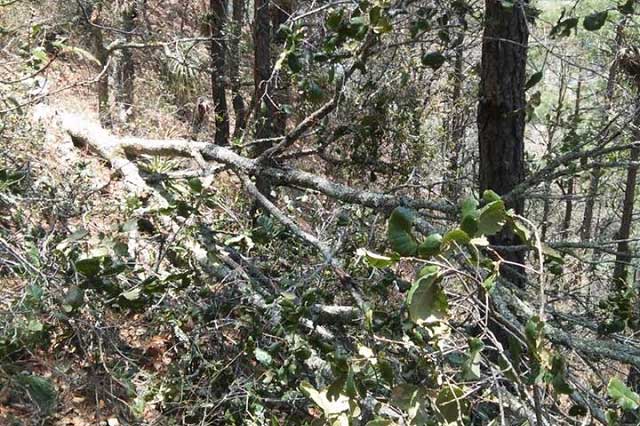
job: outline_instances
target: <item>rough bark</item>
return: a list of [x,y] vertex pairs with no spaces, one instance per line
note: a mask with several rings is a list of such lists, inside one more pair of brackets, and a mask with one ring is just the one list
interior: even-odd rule
[[[254,86],[256,101],[255,107],[256,127],[256,139],[260,140],[273,138],[274,134],[274,107],[272,99],[272,87],[270,83],[272,69],[271,64],[271,50],[270,46],[271,38],[271,27],[269,13],[270,0],[255,0],[254,5]],[[256,155],[271,146],[271,142],[256,144],[257,150]]]
[[244,99],[241,93],[240,56],[240,42],[244,20],[245,0],[233,0],[233,22],[231,30],[229,63],[230,61],[230,75],[232,98],[235,120],[235,125],[233,135],[234,138],[240,138],[246,127],[246,108]]
[[[115,78],[116,91],[114,95],[118,114],[118,120],[122,123],[127,123],[133,116],[134,98],[135,66],[133,56],[133,50],[125,48],[117,51],[116,61]],[[132,41],[132,34],[136,27],[136,21],[137,13],[135,1],[121,6],[120,14],[121,28],[124,33],[125,42],[128,43]]]
[[[479,151],[480,155],[479,167],[480,191],[490,189],[501,195],[508,193],[524,180],[524,139],[526,99],[525,94],[528,29],[524,11],[525,1],[521,0],[514,3],[513,7],[505,7],[499,0],[486,0],[485,24],[483,37],[480,94],[478,110]],[[518,238],[508,229],[492,239],[494,244],[508,246],[520,243]],[[506,260],[520,264],[524,263],[524,253],[508,250],[499,254]],[[521,214],[525,202],[520,196],[509,202],[509,207]],[[516,281],[522,281],[516,277],[511,277]]]
[[112,127],[112,120],[109,101],[110,97],[108,68],[110,60],[110,53],[105,46],[103,34],[100,25],[102,8],[101,4],[97,4],[95,10],[90,8],[84,10],[85,15],[94,47],[95,56],[101,67],[101,73],[97,82],[98,102],[98,110],[100,122],[103,127]]
[[215,137],[215,143],[218,145],[228,145],[229,141],[229,121],[226,97],[225,68],[226,43],[225,42],[224,25],[226,21],[227,0],[210,0],[209,22],[210,32],[212,39],[210,47],[212,65],[211,78],[212,95],[216,126]]
[[[272,147],[272,139],[275,135],[275,106],[273,102],[273,90],[270,82],[272,69],[271,62],[271,45],[270,0],[254,0],[254,87],[256,127],[256,137],[258,141],[253,150],[253,156],[258,156],[268,149]],[[271,190],[271,185],[267,176],[261,175],[256,177],[256,188],[269,198]],[[258,205],[254,203],[252,210],[252,215],[255,221],[257,215]]]
[[[630,165],[627,171],[625,190],[620,228],[617,234],[619,240],[613,275],[613,280],[616,287],[625,288],[628,280],[627,268],[632,258],[629,241],[632,227],[635,197],[637,182],[638,167],[637,163],[640,158],[640,147],[634,146],[630,151]],[[633,136],[634,140],[640,140],[640,117],[637,113],[634,120]],[[640,89],[636,99],[636,109],[640,107]]]
[[[274,90],[274,94],[273,98],[275,103],[274,114],[274,134],[280,136],[286,134],[287,122],[287,115],[285,107],[290,101],[290,95],[289,91],[290,85],[290,79],[287,72],[280,72],[277,84]],[[292,13],[294,0],[272,0],[272,27],[274,31],[274,45],[276,48],[273,54],[275,58],[285,46],[286,42],[286,36],[280,31],[280,27],[286,23]]]

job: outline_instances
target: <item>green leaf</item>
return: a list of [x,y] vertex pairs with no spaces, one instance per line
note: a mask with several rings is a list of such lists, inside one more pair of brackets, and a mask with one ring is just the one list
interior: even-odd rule
[[300,72],[302,69],[302,63],[298,55],[292,52],[293,53],[288,54],[287,59],[287,63],[291,72],[295,74]]
[[551,380],[551,384],[553,385],[554,389],[557,394],[564,394],[569,395],[573,393],[573,389],[567,381],[566,378],[567,372],[566,359],[559,354],[554,354],[551,361],[552,365],[550,373],[552,377]]
[[542,79],[543,77],[543,73],[542,71],[538,71],[532,75],[531,76],[526,83],[525,88],[525,90],[527,90],[539,83]]
[[484,280],[482,284],[483,288],[489,293],[491,293],[495,287],[496,282],[497,278],[497,274],[493,273],[493,274],[488,275]]
[[583,21],[583,26],[586,30],[591,31],[596,31],[603,27],[606,22],[608,15],[608,11],[607,10],[600,12],[595,12],[585,17]]
[[203,186],[202,181],[198,178],[192,178],[188,180],[188,184],[192,192],[197,193],[201,193],[203,190]]
[[462,244],[468,244],[471,240],[470,236],[464,231],[461,229],[456,228],[446,233],[443,238],[441,246],[444,251],[449,248],[452,242],[456,242]]
[[75,266],[76,270],[87,277],[95,277],[100,272],[101,268],[101,264],[103,257],[99,256],[100,257],[95,257],[82,259],[75,262]]
[[472,197],[467,197],[462,203],[461,207],[461,211],[462,217],[469,216],[477,216],[477,212],[478,202]]
[[479,339],[475,338],[471,338],[469,341],[469,354],[463,365],[462,369],[463,379],[466,380],[479,380],[481,376],[480,367],[481,356],[481,352],[484,348],[484,343]]
[[256,347],[254,353],[257,361],[261,363],[262,365],[267,366],[271,365],[272,361],[272,358],[270,354],[266,351],[260,348]]
[[529,242],[532,236],[530,230],[519,221],[514,219],[510,220],[510,225],[513,230],[514,234],[519,237],[521,241],[525,244]]
[[564,20],[560,19],[556,25],[551,30],[550,35],[553,39],[555,36],[566,37],[571,36],[571,31],[577,28],[579,19],[575,17],[573,18],[568,18]]
[[496,235],[504,226],[508,218],[504,203],[501,199],[488,204],[479,211],[478,224],[478,234],[488,236]]
[[428,236],[425,240],[418,248],[418,255],[423,258],[426,258],[437,255],[440,251],[441,246],[443,238],[441,234],[435,233]]
[[619,378],[615,377],[610,379],[607,388],[608,394],[617,404],[621,408],[626,411],[631,411],[637,409],[640,405],[640,396],[627,387]]
[[73,284],[67,291],[65,295],[63,300],[63,304],[69,306],[72,310],[78,308],[82,306],[84,302],[84,290]]
[[337,10],[330,13],[329,13],[327,17],[326,22],[328,28],[334,31],[337,31],[341,25],[343,16],[341,10]]
[[89,233],[86,229],[85,229],[81,227],[66,238],[64,241],[71,243],[71,242],[75,242],[79,241],[83,239],[90,234]]
[[389,257],[377,254],[369,251],[365,249],[359,249],[356,255],[363,256],[366,264],[372,267],[381,269],[386,268],[394,264],[399,260],[397,256]]
[[34,333],[43,331],[44,327],[43,323],[37,320],[32,319],[28,321],[27,326],[27,330]]
[[429,52],[422,56],[421,60],[422,64],[431,68],[435,70],[439,69],[444,63],[446,60],[445,56],[439,52]]
[[462,424],[464,419],[467,415],[470,406],[468,398],[464,398],[464,393],[463,389],[455,385],[446,385],[439,393],[435,402],[440,415],[441,415],[447,426],[451,425]]
[[637,0],[628,0],[624,3],[619,5],[618,9],[621,13],[626,15],[633,14],[634,10],[634,5]]
[[573,417],[582,416],[586,416],[588,413],[588,409],[585,407],[581,405],[573,405],[569,410],[568,414]]
[[433,266],[427,266],[419,273],[419,277],[410,289],[407,297],[407,301],[410,319],[419,324],[430,324],[438,322],[446,318],[448,311],[448,302],[447,297],[439,284],[441,276],[438,268]]
[[47,413],[52,410],[56,402],[57,393],[53,384],[45,378],[33,375],[19,374],[17,378],[18,383],[22,385],[26,390],[31,398],[36,404],[41,412]]
[[540,359],[540,351],[542,348],[542,340],[544,336],[544,323],[539,316],[532,316],[528,321],[525,327],[525,334],[526,340],[530,353],[538,359]]
[[416,253],[418,244],[417,243],[411,232],[412,225],[414,221],[414,216],[412,211],[403,207],[397,207],[392,213],[388,222],[388,231],[387,233],[392,249],[402,256],[414,256]]
[[501,200],[501,197],[497,193],[492,190],[488,189],[483,192],[482,198],[487,204],[496,201]]
[[470,236],[476,235],[478,228],[478,223],[476,215],[465,215],[462,220],[460,225],[460,229],[461,229]]
[[393,426],[397,424],[391,420],[387,419],[379,418],[379,417],[366,423],[366,426]]
[[304,380],[300,385],[300,390],[324,411],[325,416],[329,416],[339,414],[349,410],[349,399],[343,395],[339,395],[339,397],[334,400],[329,400],[326,391],[317,391],[311,384]]

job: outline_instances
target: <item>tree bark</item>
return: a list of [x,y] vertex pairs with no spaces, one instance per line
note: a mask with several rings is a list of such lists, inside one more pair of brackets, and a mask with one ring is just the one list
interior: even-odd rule
[[[271,50],[270,46],[271,38],[271,28],[269,12],[270,0],[254,0],[254,86],[256,101],[255,107],[256,127],[256,139],[265,139],[272,138],[274,134],[274,105],[272,99],[272,88],[270,82],[272,69],[271,64]],[[256,144],[257,150],[261,152],[272,146],[270,142]]]
[[[627,268],[631,260],[631,256],[629,240],[631,234],[638,169],[637,163],[640,158],[640,147],[634,146],[630,151],[630,160],[631,164],[627,171],[627,175],[620,228],[617,234],[618,241],[613,277],[614,285],[619,288],[626,288],[628,279]],[[637,129],[640,125],[640,116],[636,114],[633,121],[634,126],[633,133],[633,138],[636,142],[640,140],[640,130]],[[640,87],[636,99],[636,112],[640,107]]]
[[213,106],[215,117],[216,128],[214,141],[218,145],[224,146],[229,144],[229,119],[226,99],[225,68],[225,57],[226,51],[225,35],[223,30],[226,19],[227,0],[210,0],[209,22],[211,41],[210,47],[212,64],[211,79]]
[[234,139],[239,138],[246,128],[246,108],[244,100],[240,90],[241,86],[240,65],[240,43],[244,19],[245,5],[245,0],[233,0],[233,22],[231,32],[229,61],[230,63],[230,75],[233,107],[235,119],[235,123],[233,135]]
[[[280,136],[286,134],[287,122],[287,114],[285,107],[290,101],[289,93],[290,81],[289,74],[285,71],[281,71],[279,75],[277,86],[274,90],[274,94],[273,98],[275,103],[274,114],[274,134]],[[273,54],[276,56],[280,54],[280,50],[284,48],[286,43],[286,38],[282,32],[280,32],[280,27],[286,23],[292,13],[294,0],[274,0],[272,3],[272,26],[274,33],[274,44],[277,49]]]
[[[568,180],[567,185],[565,208],[565,213],[562,228],[562,238],[568,238],[569,234],[573,210],[573,197],[575,193],[575,177],[571,176]],[[579,80],[577,85],[576,92],[575,108],[571,126],[571,138],[577,138],[577,133],[580,116],[581,88],[582,82]]]
[[[548,129],[547,157],[551,157],[553,152],[554,145],[553,144],[556,132],[561,126],[562,113],[563,111],[566,92],[566,71],[564,65],[561,63],[560,80],[560,88],[558,92],[558,97],[555,112],[554,120],[549,124]],[[543,207],[543,212],[541,230],[541,237],[542,241],[546,241],[547,233],[549,226],[549,217],[551,210],[551,189],[552,179],[547,179],[545,182],[545,197]],[[572,186],[573,182],[569,184]]]
[[[275,107],[273,101],[273,95],[272,86],[270,82],[272,69],[271,64],[271,47],[270,0],[254,0],[254,87],[255,95],[256,138],[258,143],[254,147],[252,156],[258,156],[271,147],[273,143],[272,139],[275,135]],[[261,193],[269,197],[272,188],[268,178],[259,174],[256,178],[256,186]],[[251,214],[255,222],[258,205],[254,203]]]
[[[591,238],[594,208],[599,188],[599,183],[602,171],[600,167],[596,166],[592,170],[587,198],[584,211],[583,220],[581,228],[581,239],[588,242]],[[615,85],[617,79],[618,69],[618,61],[616,60],[621,47],[622,40],[624,29],[626,25],[626,17],[617,25],[616,32],[614,59],[610,67],[607,82],[607,86],[605,94],[605,102],[606,110],[603,121],[605,124],[609,117],[608,112],[614,95]],[[607,132],[603,135],[603,139],[607,138]]]
[[[479,152],[480,156],[479,173],[481,191],[490,189],[501,195],[507,194],[524,180],[524,139],[526,99],[525,94],[528,29],[524,10],[525,0],[515,1],[512,7],[507,7],[497,0],[486,0],[486,6],[482,53],[480,96],[478,110]],[[509,230],[505,230],[498,235],[492,238],[492,243],[505,246],[520,244],[519,239]],[[520,264],[524,263],[524,252],[506,250],[499,254],[506,260]],[[508,203],[518,213],[523,213],[524,199],[517,198]],[[522,279],[517,276],[524,272],[524,268],[516,268],[519,274],[512,274],[505,270],[508,278],[517,283],[522,284]]]
[[[445,186],[444,195],[455,204],[460,196],[459,171],[459,163],[460,155],[464,147],[466,110],[463,104],[462,91],[464,80],[463,66],[464,46],[464,30],[462,29],[456,40],[457,45],[455,51],[454,71],[452,81],[452,93],[451,98],[452,114],[448,121],[449,148],[447,169],[445,177]],[[459,24],[462,24],[464,17],[458,17]]]
[[110,96],[109,91],[109,76],[108,71],[110,56],[106,47],[105,47],[103,34],[100,25],[102,8],[100,4],[96,4],[95,9],[91,6],[84,10],[87,19],[90,33],[94,48],[96,58],[100,64],[101,72],[97,83],[98,99],[98,107],[99,119],[102,126],[108,128],[112,127],[112,120],[110,110],[109,100]]
[[[135,66],[133,58],[133,53],[132,49],[119,49],[116,58],[115,81],[116,88],[115,95],[115,100],[118,111],[118,120],[122,123],[126,124],[133,115],[134,97]],[[131,42],[132,34],[136,27],[136,21],[137,13],[135,1],[121,6],[120,14],[121,24],[121,28],[125,33],[125,42]]]

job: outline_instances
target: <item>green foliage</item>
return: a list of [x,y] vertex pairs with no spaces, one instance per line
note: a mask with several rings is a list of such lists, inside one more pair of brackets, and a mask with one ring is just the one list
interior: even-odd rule
[[53,384],[46,378],[30,375],[21,374],[16,376],[17,383],[25,389],[29,396],[36,404],[41,412],[48,413],[53,409],[56,403],[57,393]]
[[583,21],[583,25],[586,30],[591,31],[596,31],[602,28],[606,22],[608,15],[608,11],[607,10],[600,12],[595,12],[585,17]]
[[445,63],[446,59],[442,53],[438,52],[429,52],[422,56],[421,60],[423,65],[431,68],[434,70],[438,69]]
[[416,254],[418,245],[413,235],[411,230],[414,220],[414,213],[409,209],[402,207],[397,207],[392,213],[389,219],[387,233],[392,249],[402,256],[412,256]]
[[612,377],[609,382],[607,388],[608,395],[613,399],[620,408],[626,411],[636,410],[640,405],[640,396],[631,390],[617,377]]
[[409,310],[409,315],[412,321],[421,324],[431,324],[446,319],[448,308],[448,303],[447,298],[439,283],[442,277],[437,267],[433,266],[427,266],[418,273],[417,279],[410,289],[407,298],[407,302]]

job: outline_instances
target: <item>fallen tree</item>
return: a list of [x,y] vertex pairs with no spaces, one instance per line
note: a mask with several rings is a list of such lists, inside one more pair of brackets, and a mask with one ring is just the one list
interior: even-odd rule
[[[237,175],[248,194],[297,238],[316,250],[350,293],[357,307],[314,305],[310,312],[311,318],[302,318],[299,323],[321,339],[331,341],[337,337],[320,323],[347,323],[364,320],[367,304],[354,279],[348,274],[328,243],[305,231],[256,188],[250,178],[260,175],[267,176],[274,184],[316,191],[334,200],[361,205],[385,213],[401,206],[432,214],[436,213],[452,218],[457,210],[445,203],[407,196],[393,196],[386,193],[359,189],[332,181],[322,176],[293,168],[266,166],[258,159],[247,158],[230,149],[202,142],[183,140],[160,140],[117,136],[81,116],[41,106],[36,111],[36,117],[48,128],[56,127],[71,138],[76,145],[84,146],[107,161],[113,170],[121,175],[126,189],[139,196],[149,196],[160,206],[166,205],[166,201],[142,176],[133,159],[145,155],[192,158],[202,170],[202,174],[214,174],[224,170],[231,170]],[[592,336],[587,330],[575,335],[563,329],[553,314],[544,324],[544,335],[548,342],[592,363],[607,361],[640,368],[640,348],[618,342],[619,336]],[[500,284],[490,297],[483,314],[492,318],[526,347],[528,338],[527,321],[536,315],[537,306],[529,301],[526,293],[502,279]],[[197,243],[191,242],[191,251],[206,271],[222,278],[232,272],[258,284],[256,288],[265,296],[278,294],[278,286],[238,253],[226,247],[214,247],[225,266],[222,271],[210,268],[207,250]],[[570,397],[577,404],[587,407],[592,416],[604,425],[607,421],[597,395],[587,389],[572,375],[565,376],[576,390]],[[513,394],[507,398],[514,411],[523,410],[525,416],[531,418],[540,410],[538,389],[527,390],[527,384],[519,383],[519,389],[526,397],[520,400]],[[498,339],[489,332],[491,341],[505,361],[509,358]],[[483,307],[485,302],[474,296],[471,300],[478,306]],[[261,295],[253,301],[261,306],[267,306]],[[480,271],[471,270],[467,276],[484,276]],[[175,230],[180,225],[169,221],[166,225]],[[426,231],[430,230],[429,224],[418,221]],[[507,395],[510,391],[500,385],[500,391]],[[528,288],[535,289],[535,283],[529,283]],[[517,371],[518,366],[511,366],[512,371]],[[543,424],[552,424],[546,419]]]

